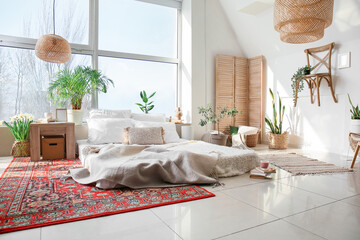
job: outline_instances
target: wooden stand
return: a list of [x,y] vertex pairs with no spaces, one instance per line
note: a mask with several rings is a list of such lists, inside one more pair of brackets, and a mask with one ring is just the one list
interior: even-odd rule
[[75,124],[73,123],[31,123],[30,126],[30,153],[31,161],[39,161],[41,158],[40,154],[41,138],[42,136],[57,135],[61,135],[65,136],[65,143],[66,155],[65,155],[67,159],[75,159],[75,136],[74,132]]
[[349,133],[349,138],[350,146],[354,152],[354,154],[353,159],[351,164],[351,168],[353,168],[358,154],[360,149],[360,134],[353,133]]
[[[332,81],[331,70],[331,59],[332,51],[335,45],[334,41],[333,43],[324,46],[308,49],[304,49],[307,56],[307,63],[310,67],[310,62],[309,58],[310,56],[319,62],[311,68],[311,72],[312,71],[319,67],[323,65],[328,69],[328,73],[318,73],[306,75],[305,74],[302,78],[308,85],[310,92],[311,103],[314,104],[314,95],[313,90],[316,89],[317,98],[318,106],[320,106],[320,93],[319,89],[322,80],[324,80],[328,83],[334,102],[337,103],[337,101],[333,87]],[[318,57],[315,53],[323,52],[327,51],[327,54],[322,58]],[[297,103],[298,85],[297,83],[296,90],[296,96],[294,105],[295,107]]]

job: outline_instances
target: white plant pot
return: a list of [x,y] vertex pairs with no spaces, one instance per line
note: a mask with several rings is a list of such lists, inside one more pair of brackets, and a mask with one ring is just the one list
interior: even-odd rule
[[84,112],[81,110],[67,110],[67,116],[68,122],[74,122],[76,126],[77,125],[82,125],[82,121]]
[[351,121],[350,132],[360,134],[360,119],[351,119]]

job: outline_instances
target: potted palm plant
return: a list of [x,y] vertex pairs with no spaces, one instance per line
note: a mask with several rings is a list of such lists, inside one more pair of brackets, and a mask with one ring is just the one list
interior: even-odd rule
[[15,141],[12,147],[11,151],[11,155],[15,157],[25,157],[30,156],[30,148],[29,139],[30,125],[33,121],[33,116],[28,114],[20,114],[10,118],[10,122],[9,123],[5,121],[4,122],[0,122],[0,125],[5,124],[11,132],[15,139]]
[[99,71],[90,67],[84,66],[77,66],[74,70],[64,69],[59,71],[56,75],[55,80],[51,82],[48,89],[49,93],[49,98],[56,104],[62,105],[66,104],[70,102],[72,106],[72,109],[67,111],[68,117],[68,122],[75,122],[76,125],[81,125],[82,121],[83,112],[81,109],[83,99],[85,95],[94,93],[95,91],[106,93],[109,84],[114,85],[112,80],[105,76]]
[[204,119],[200,119],[199,125],[204,126],[210,123],[212,124],[216,124],[217,126],[217,132],[211,134],[211,143],[217,144],[220,145],[226,145],[226,143],[228,136],[220,132],[219,129],[220,120],[226,117],[234,117],[236,116],[238,112],[236,108],[228,109],[228,107],[217,107],[217,113],[210,104],[205,107],[199,107],[199,113],[203,118]]
[[286,149],[288,144],[288,133],[286,130],[284,133],[282,127],[283,123],[283,119],[285,110],[285,106],[282,106],[282,104],[280,96],[279,97],[279,110],[278,114],[276,109],[275,102],[275,98],[273,93],[271,89],[269,89],[272,98],[273,116],[273,120],[271,120],[267,117],[265,117],[265,121],[269,127],[271,131],[269,133],[268,131],[269,148],[274,149]]
[[351,126],[350,130],[353,134],[354,133],[360,134],[360,110],[358,105],[355,107],[352,102],[348,93],[348,97],[351,107],[350,111],[351,113]]

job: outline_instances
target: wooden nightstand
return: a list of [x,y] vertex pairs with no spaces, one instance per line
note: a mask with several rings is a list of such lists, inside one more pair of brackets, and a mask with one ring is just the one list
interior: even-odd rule
[[30,126],[30,151],[31,161],[37,161],[41,160],[40,152],[41,140],[41,136],[57,135],[61,135],[65,136],[65,143],[66,155],[65,155],[67,159],[75,159],[75,135],[74,133],[75,123],[56,122],[54,123],[32,123]]

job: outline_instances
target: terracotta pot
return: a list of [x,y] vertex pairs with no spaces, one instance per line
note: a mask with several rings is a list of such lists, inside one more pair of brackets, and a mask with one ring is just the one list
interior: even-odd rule
[[226,146],[226,144],[228,136],[224,134],[220,133],[221,134],[211,134],[211,143],[219,145]]
[[15,157],[26,157],[30,156],[30,145],[29,141],[17,141],[17,140],[13,143],[11,151],[11,155]]
[[271,149],[287,149],[288,143],[288,132],[284,132],[281,134],[274,134],[271,132],[268,133],[269,147]]

